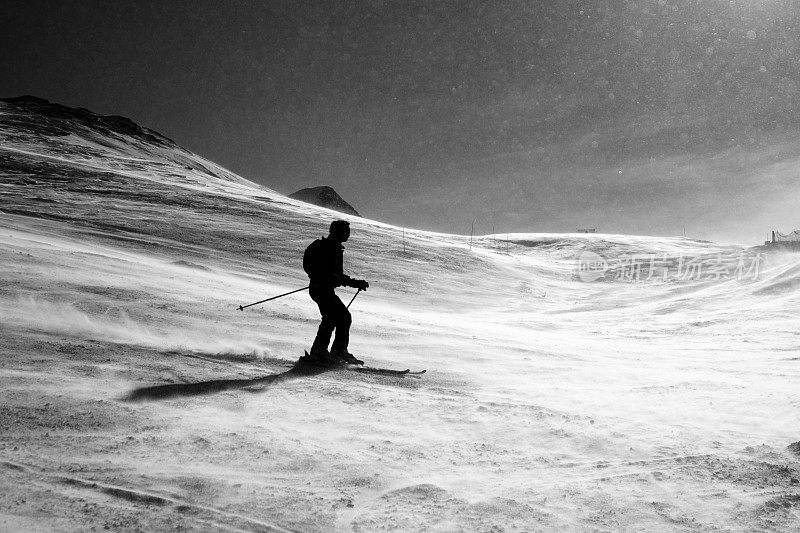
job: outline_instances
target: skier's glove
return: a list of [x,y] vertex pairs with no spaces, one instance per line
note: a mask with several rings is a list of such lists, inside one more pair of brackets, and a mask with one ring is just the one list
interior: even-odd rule
[[351,286],[360,290],[366,291],[369,286],[368,282],[364,280],[353,280]]

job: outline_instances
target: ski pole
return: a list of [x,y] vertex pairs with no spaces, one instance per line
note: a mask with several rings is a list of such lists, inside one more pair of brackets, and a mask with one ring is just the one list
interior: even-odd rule
[[348,310],[350,306],[353,302],[357,296],[361,291],[359,288],[353,297],[348,304],[347,306]]
[[246,305],[240,305],[237,310],[243,311],[243,309],[252,306],[259,304],[285,296],[304,290],[310,288],[307,286],[302,288],[298,289],[276,296]]

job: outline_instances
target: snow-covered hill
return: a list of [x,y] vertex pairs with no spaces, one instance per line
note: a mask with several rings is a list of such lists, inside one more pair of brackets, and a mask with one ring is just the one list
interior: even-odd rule
[[428,369],[423,379],[369,376],[341,370],[312,375],[286,373],[315,335],[317,308],[303,292],[240,312],[237,306],[306,285],[301,251],[341,214],[296,201],[248,181],[125,119],[104,117],[31,99],[0,102],[0,384],[0,526],[5,529],[163,529],[488,531],[789,530],[800,526],[800,465],[787,446],[799,440],[798,417],[800,257],[787,252],[771,254],[686,239],[616,235],[526,234],[468,237],[397,228],[380,222],[349,216],[353,230],[346,252],[346,270],[372,284],[353,304],[352,351],[376,366]]

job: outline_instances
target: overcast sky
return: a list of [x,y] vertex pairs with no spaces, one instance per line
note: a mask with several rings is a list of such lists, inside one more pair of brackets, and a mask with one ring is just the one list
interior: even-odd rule
[[800,6],[793,0],[642,0],[450,2],[379,1],[259,2],[140,1],[6,2],[0,7],[0,96],[32,95],[105,114],[121,114],[248,178],[286,194],[307,186],[330,184],[364,216],[400,225],[467,234],[474,217],[478,232],[565,231],[594,226],[601,232],[681,235],[752,244],[767,238],[770,229],[798,229],[797,200],[800,196]]

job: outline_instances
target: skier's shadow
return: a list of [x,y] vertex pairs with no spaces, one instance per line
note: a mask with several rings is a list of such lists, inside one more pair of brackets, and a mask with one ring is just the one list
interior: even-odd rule
[[130,402],[153,400],[162,400],[180,397],[186,397],[218,393],[226,390],[255,388],[251,392],[258,392],[265,387],[288,380],[317,375],[331,369],[329,368],[297,364],[285,372],[249,379],[233,379],[213,380],[195,383],[172,384],[151,386],[134,389],[121,399]]

